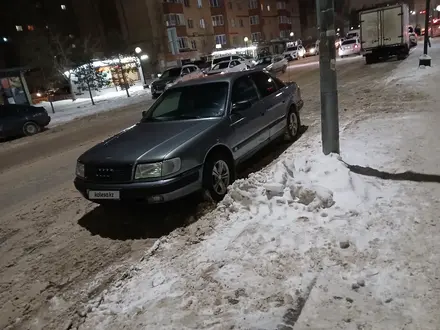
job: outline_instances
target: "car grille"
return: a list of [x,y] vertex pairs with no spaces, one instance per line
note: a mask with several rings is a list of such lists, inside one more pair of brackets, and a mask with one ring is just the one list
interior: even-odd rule
[[163,91],[165,88],[166,84],[162,83],[158,84],[160,83],[155,83],[157,84],[153,84],[152,87],[155,90],[159,91]]
[[132,171],[133,167],[130,163],[130,165],[116,165],[112,166],[106,165],[101,166],[97,165],[85,165],[85,173],[86,179],[95,182],[110,182],[114,183],[119,182],[127,182],[131,181],[132,177]]

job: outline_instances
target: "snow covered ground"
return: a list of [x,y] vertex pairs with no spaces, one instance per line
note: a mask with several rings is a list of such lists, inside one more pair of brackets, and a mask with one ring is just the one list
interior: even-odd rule
[[[322,156],[319,136],[308,134],[265,169],[233,184],[227,197],[216,209],[197,222],[160,239],[138,264],[134,265],[107,291],[86,304],[80,314],[83,318],[81,329],[358,329],[440,329],[439,250],[440,246],[438,216],[440,209],[440,146],[438,142],[440,118],[435,78],[440,72],[440,47],[437,41],[430,50],[435,67],[420,69],[417,65],[420,49],[416,50],[377,86],[371,86],[370,95],[363,105],[363,116],[342,113],[341,155]],[[380,63],[383,68],[386,73],[387,63]]]
[[45,107],[52,119],[49,127],[53,127],[70,121],[79,118],[106,111],[108,111],[142,102],[146,100],[151,100],[151,94],[149,89],[143,89],[143,86],[138,84],[129,88],[130,97],[127,97],[125,90],[116,91],[116,88],[109,88],[100,92],[94,97],[95,105],[92,105],[91,101],[87,94],[82,95],[74,101],[70,100],[72,99],[53,102],[55,113],[52,113],[51,107],[49,102],[42,102],[37,105]]

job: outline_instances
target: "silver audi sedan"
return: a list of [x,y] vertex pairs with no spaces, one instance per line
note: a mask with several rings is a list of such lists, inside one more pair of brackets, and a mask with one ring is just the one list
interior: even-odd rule
[[227,192],[228,187],[236,177],[236,167],[270,142],[283,136],[292,141],[298,138],[300,131],[300,111],[303,106],[300,90],[296,83],[285,83],[266,72],[257,70],[230,73],[203,78],[177,84],[164,92],[148,110],[144,111],[142,119],[136,124],[95,146],[79,157],[76,166],[75,188],[87,199],[100,204],[106,205],[124,202],[162,203],[183,197],[198,191],[207,191],[215,201],[221,200]]

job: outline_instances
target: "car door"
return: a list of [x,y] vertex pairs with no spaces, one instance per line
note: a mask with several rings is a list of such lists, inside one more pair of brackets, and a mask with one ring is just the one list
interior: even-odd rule
[[252,78],[256,85],[260,95],[263,99],[265,107],[265,113],[267,129],[271,138],[275,136],[286,127],[286,115],[289,97],[289,96],[281,82],[277,83],[273,77],[265,72],[260,71],[252,74]]
[[261,99],[254,82],[248,74],[237,79],[232,85],[231,94],[231,103],[233,107],[241,102],[249,102],[249,107],[235,111],[232,108],[230,116],[231,124],[233,131],[230,143],[235,159],[238,160],[242,158],[259,148],[259,146],[269,139],[269,132],[265,129],[266,123],[266,119],[264,115],[265,109],[264,101]]
[[243,70],[243,66],[241,64],[238,60],[232,60],[229,65],[229,70],[227,71],[232,72],[234,72]]
[[0,105],[0,137],[4,138],[19,134],[22,132],[22,125],[24,124],[23,120],[19,114],[19,113],[15,108],[15,106],[5,105]]
[[188,67],[183,67],[181,71],[181,76],[179,80],[180,81],[186,81],[191,79],[190,71]]

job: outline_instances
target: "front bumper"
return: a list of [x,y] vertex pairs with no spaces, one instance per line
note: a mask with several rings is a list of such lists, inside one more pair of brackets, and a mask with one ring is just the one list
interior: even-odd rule
[[[189,195],[202,189],[202,167],[198,167],[190,171],[171,178],[155,181],[148,181],[124,183],[100,183],[92,182],[76,177],[74,181],[75,188],[87,199],[94,202],[134,202],[163,203],[178,199]],[[106,199],[93,199],[89,198],[89,191],[114,192],[119,192],[119,198],[110,200]]]
[[339,56],[344,56],[355,55],[360,54],[361,50],[359,49],[344,49],[346,50],[339,49]]
[[161,94],[165,91],[166,87],[166,85],[162,86],[163,85],[158,86],[153,84],[151,86],[151,93],[154,94]]

